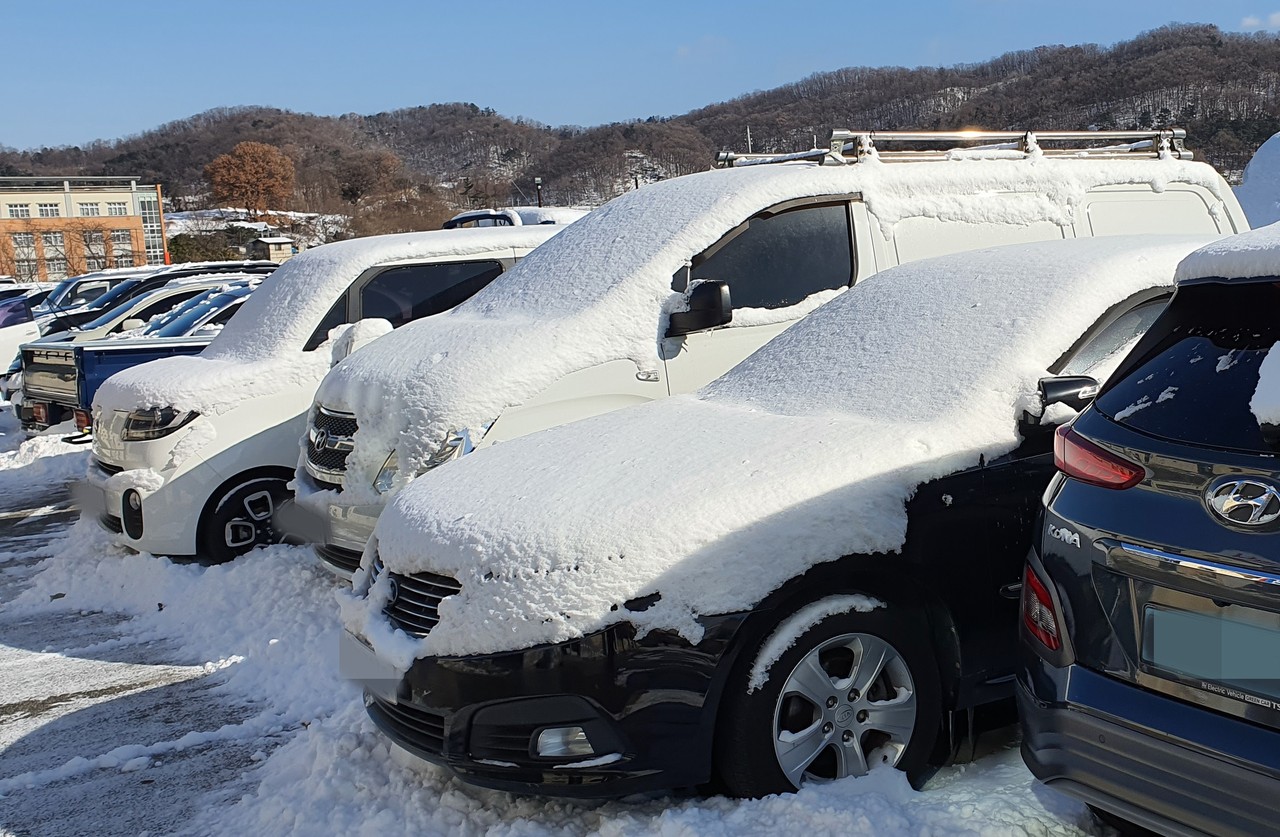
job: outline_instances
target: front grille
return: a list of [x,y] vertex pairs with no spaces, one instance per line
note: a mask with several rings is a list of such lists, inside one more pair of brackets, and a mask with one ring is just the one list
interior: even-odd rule
[[409,704],[391,704],[371,695],[367,710],[377,725],[387,730],[392,736],[415,748],[430,753],[443,754],[445,715],[422,707]]
[[348,442],[358,429],[358,422],[353,414],[341,413],[317,407],[307,437],[307,460],[314,468],[312,474],[322,481],[334,483],[333,479],[325,479],[324,472],[345,472],[347,458],[351,448],[337,449],[328,445],[318,447],[315,442],[316,434],[321,431],[330,439],[341,439]]
[[346,573],[354,573],[359,567],[362,556],[361,552],[325,544],[315,546],[317,554],[324,562]]
[[[461,585],[454,579],[434,573],[417,573],[410,576],[391,572],[391,578],[396,584],[397,596],[383,610],[392,623],[409,635],[419,638],[425,637],[439,621],[438,608],[440,601],[461,591]],[[371,585],[380,576],[384,569],[380,560],[375,558],[371,574]]]
[[123,531],[123,526],[122,519],[117,516],[108,514],[104,514],[99,517],[100,525],[107,530],[116,534],[121,534]]

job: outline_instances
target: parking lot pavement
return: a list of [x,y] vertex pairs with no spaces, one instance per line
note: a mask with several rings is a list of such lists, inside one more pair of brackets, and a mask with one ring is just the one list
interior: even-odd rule
[[237,741],[236,727],[251,711],[220,698],[205,666],[166,642],[130,636],[127,616],[100,612],[33,612],[11,607],[13,600],[29,587],[43,560],[56,547],[77,515],[65,485],[46,490],[32,484],[30,493],[15,492],[11,481],[0,494],[0,695],[0,835],[47,835],[173,833],[194,815],[197,801],[212,789],[235,784],[263,745],[260,728],[249,730]]

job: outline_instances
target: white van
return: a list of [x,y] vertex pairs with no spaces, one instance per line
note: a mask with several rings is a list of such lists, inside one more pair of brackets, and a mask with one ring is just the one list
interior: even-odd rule
[[[359,239],[309,249],[277,269],[200,355],[166,358],[127,369],[109,378],[94,396],[93,455],[85,508],[124,545],[141,551],[221,562],[276,538],[270,524],[276,504],[285,496],[299,456],[298,443],[317,384],[334,361],[370,338],[415,319],[443,312],[476,292],[564,227],[548,225],[424,232]],[[340,338],[334,332],[343,323],[357,323]]]
[[[1248,228],[1230,188],[1208,164],[1191,162],[1181,147],[1182,131],[1042,134],[858,134],[836,131],[829,149],[811,153],[818,159],[721,157],[730,164],[780,162],[776,165],[737,165],[656,183],[618,198],[583,219],[462,307],[389,336],[331,370],[319,389],[298,474],[297,504],[316,516],[306,530],[326,564],[338,574],[352,574],[384,503],[413,477],[478,447],[634,404],[696,390],[732,367],[805,314],[867,276],[903,262],[991,245],[1135,233],[1226,234]],[[1002,143],[981,149],[942,151],[879,151],[874,144],[892,141]]]

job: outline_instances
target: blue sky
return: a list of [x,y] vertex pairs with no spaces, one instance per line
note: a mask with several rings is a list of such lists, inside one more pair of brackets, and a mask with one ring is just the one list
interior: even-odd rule
[[651,115],[671,115],[823,71],[849,66],[945,66],[1045,44],[1113,43],[1171,22],[1207,22],[1233,32],[1280,29],[1280,0],[1167,0],[1161,3],[982,0],[912,0],[908,2],[709,2],[545,0],[464,2],[365,0],[275,0],[271,2],[172,0],[3,2],[5,81],[0,99],[0,145],[23,148],[117,138],[217,106],[259,104],[322,114],[370,113],[436,102],[464,101],[553,124],[589,125]]

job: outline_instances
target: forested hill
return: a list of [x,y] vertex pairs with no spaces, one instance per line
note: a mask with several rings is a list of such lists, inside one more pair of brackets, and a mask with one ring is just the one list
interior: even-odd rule
[[1255,148],[1280,128],[1280,36],[1224,33],[1211,26],[1170,25],[1113,46],[1047,46],[1007,54],[982,63],[942,68],[851,68],[822,73],[770,90],[756,92],[680,115],[591,127],[552,127],[525,119],[511,119],[474,104],[439,104],[365,116],[324,117],[256,107],[218,108],[135,136],[78,147],[28,151],[0,150],[0,174],[134,174],[161,182],[171,196],[203,195],[202,167],[240,141],[253,140],[277,145],[293,158],[298,171],[295,210],[339,211],[400,189],[434,194],[452,205],[499,203],[533,198],[533,176],[542,176],[548,201],[569,204],[597,204],[640,183],[707,168],[716,149],[744,150],[748,128],[756,151],[792,151],[823,141],[832,126],[859,129],[1053,129],[1186,127],[1190,145],[1235,181]]

